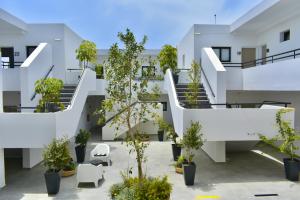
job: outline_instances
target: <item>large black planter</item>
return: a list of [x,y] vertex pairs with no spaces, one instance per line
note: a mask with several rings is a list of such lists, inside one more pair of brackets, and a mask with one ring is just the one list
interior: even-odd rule
[[177,161],[179,156],[181,155],[181,146],[177,144],[172,144],[172,148],[173,156],[174,161]]
[[196,166],[193,162],[190,164],[183,164],[183,171],[185,184],[188,186],[194,185],[195,176],[196,172]]
[[179,79],[179,75],[178,74],[174,74],[173,72],[173,78],[175,86],[177,84],[178,84]]
[[163,141],[164,137],[164,131],[163,130],[159,130],[158,133],[158,139],[159,141]]
[[54,195],[58,193],[60,188],[60,182],[61,178],[59,172],[47,172],[44,174],[46,185],[47,191],[49,195]]
[[77,162],[78,163],[83,163],[85,159],[86,147],[87,146],[81,146],[79,145],[75,147]]
[[286,178],[291,181],[299,181],[300,164],[300,161],[297,159],[295,159],[291,160],[290,158],[287,158],[283,159],[284,163]]

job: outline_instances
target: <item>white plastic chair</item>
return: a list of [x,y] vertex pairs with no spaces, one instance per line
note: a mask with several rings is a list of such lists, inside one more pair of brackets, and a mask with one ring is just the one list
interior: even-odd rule
[[79,164],[77,172],[77,187],[78,185],[78,184],[84,182],[82,183],[86,183],[93,182],[95,185],[95,187],[98,187],[98,181],[101,179],[103,179],[103,173],[104,173],[102,164],[101,164],[97,166],[90,164]]
[[98,144],[90,153],[90,159],[93,160],[99,160],[104,161],[108,163],[108,165],[111,165],[110,150],[110,146],[106,144]]

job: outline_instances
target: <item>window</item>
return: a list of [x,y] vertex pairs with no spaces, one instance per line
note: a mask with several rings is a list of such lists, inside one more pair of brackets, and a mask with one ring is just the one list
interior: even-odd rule
[[153,65],[152,67],[148,66],[142,66],[142,77],[155,77],[155,68]]
[[31,54],[37,47],[38,46],[36,46],[26,46],[26,51],[27,59]]
[[182,66],[185,67],[185,54],[183,54],[182,57]]
[[231,47],[212,47],[212,48],[217,56],[221,62],[231,62]]
[[287,30],[280,33],[280,42],[284,42],[290,40],[290,30]]

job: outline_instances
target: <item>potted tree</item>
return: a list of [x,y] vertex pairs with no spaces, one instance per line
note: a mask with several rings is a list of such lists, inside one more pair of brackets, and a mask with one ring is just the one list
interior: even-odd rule
[[183,164],[183,171],[185,183],[187,186],[192,185],[194,185],[194,182],[196,170],[196,166],[194,162],[193,161],[194,155],[193,150],[198,150],[204,144],[203,135],[201,132],[201,128],[202,128],[199,122],[191,122],[191,126],[186,130],[186,132],[183,137],[182,144],[185,151],[185,158],[186,156],[188,162],[187,164]]
[[[289,112],[293,111],[293,109],[287,108],[278,111],[276,115],[276,122],[278,129],[279,134],[272,138],[267,138],[266,136],[259,134],[261,140],[267,144],[271,145],[272,147],[276,149],[280,152],[285,154],[289,156],[289,158],[285,158],[283,159],[286,177],[288,180],[293,181],[299,181],[300,161],[296,157],[295,151],[299,149],[300,148],[295,145],[295,142],[300,140],[300,135],[296,133],[295,129],[291,127],[291,123],[290,122],[283,119],[283,115]],[[279,143],[282,143],[279,145],[275,145]]]
[[190,108],[197,108],[198,106],[198,96],[200,88],[200,76],[201,68],[199,64],[196,62],[194,60],[191,66],[191,69],[188,74],[189,80],[190,78],[190,82],[188,85],[188,90],[185,94],[187,100]]
[[166,127],[167,134],[167,138],[173,142],[172,145],[173,160],[176,161],[178,160],[178,158],[181,154],[181,141],[182,140],[178,139],[178,136],[175,131],[172,125],[168,125],[167,129]]
[[177,84],[178,84],[179,75],[178,74],[179,72],[177,66],[177,48],[174,47],[170,45],[164,45],[158,56],[159,64],[160,62],[160,67],[164,74],[166,73],[167,69],[171,69],[173,74],[174,83]]
[[53,195],[58,193],[59,192],[60,184],[60,175],[59,173],[62,168],[67,164],[70,159],[70,154],[68,148],[68,140],[64,139],[54,139],[47,147],[44,151],[43,154],[43,161],[44,165],[47,169],[44,175],[46,183],[47,191],[49,195]]
[[82,64],[83,62],[83,67],[86,68],[88,67],[90,62],[95,62],[97,59],[97,48],[95,43],[87,40],[83,40],[78,49],[76,49],[76,57]]
[[36,93],[41,95],[41,98],[37,107],[37,112],[55,112],[64,109],[64,105],[60,102],[60,94],[63,87],[63,81],[59,79],[53,78],[47,78],[45,79],[41,79],[36,81],[35,84],[35,91]]
[[87,131],[82,129],[81,128],[78,134],[77,134],[75,139],[75,143],[77,146],[75,148],[77,160],[77,163],[81,163],[84,162],[85,158],[86,149],[86,145],[89,139],[91,134]]

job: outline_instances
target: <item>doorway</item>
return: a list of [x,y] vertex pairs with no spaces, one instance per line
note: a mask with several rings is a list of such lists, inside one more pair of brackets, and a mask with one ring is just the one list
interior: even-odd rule
[[267,63],[267,58],[266,60],[267,54],[267,45],[263,45],[262,48],[262,56],[261,54],[262,58],[261,56],[262,59],[261,64],[263,65]]
[[2,60],[4,60],[3,63],[3,67],[6,68],[14,68],[14,48],[12,47],[3,47],[2,49],[1,47],[1,52]]
[[26,46],[26,53],[27,59],[31,54],[37,47],[38,46],[36,46]]
[[251,67],[256,66],[256,48],[242,48],[242,60],[243,66],[241,67],[246,68],[247,68]]

